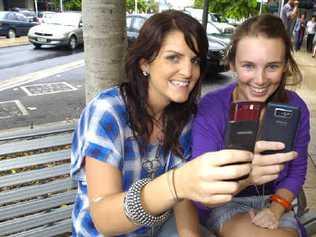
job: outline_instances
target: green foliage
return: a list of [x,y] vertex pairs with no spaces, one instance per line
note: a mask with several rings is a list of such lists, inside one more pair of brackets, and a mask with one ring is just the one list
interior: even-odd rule
[[[81,0],[63,0],[63,10],[66,11],[81,11]],[[60,7],[60,0],[55,0],[53,1],[55,8],[55,9],[59,9]]]
[[[246,18],[250,16],[258,14],[259,6],[260,6],[257,2],[257,0],[237,0],[233,1],[229,0],[208,0],[209,2],[209,11],[212,12],[220,13],[227,17],[239,19],[244,18]],[[193,5],[197,8],[203,8],[204,0],[195,0]]]
[[[158,3],[154,0],[137,0],[137,9],[138,13],[156,12],[158,11]],[[131,13],[134,12],[135,8],[135,0],[126,0],[126,6],[127,12]]]

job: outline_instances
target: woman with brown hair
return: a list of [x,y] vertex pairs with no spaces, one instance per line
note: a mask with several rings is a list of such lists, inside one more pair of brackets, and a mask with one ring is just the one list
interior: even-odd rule
[[[280,152],[284,147],[283,143],[276,142],[260,141],[256,143],[251,171],[249,177],[239,182],[239,188],[234,198],[228,203],[205,211],[206,219],[206,225],[220,235],[225,237],[242,236],[270,237],[294,236],[301,236],[300,230],[291,207],[291,203],[301,189],[305,179],[307,164],[307,150],[310,139],[309,128],[309,122],[310,118],[308,108],[302,99],[293,91],[285,89],[287,84],[297,84],[303,79],[300,71],[292,55],[292,48],[291,41],[280,18],[272,15],[262,15],[245,20],[236,30],[228,54],[228,61],[231,69],[237,80],[226,87],[210,93],[205,96],[199,105],[197,115],[193,123],[193,157],[197,157],[206,152],[214,152],[224,148],[224,131],[229,119],[230,103],[240,101],[254,101],[266,104],[270,102],[285,103],[299,108],[301,112],[299,126],[294,143],[293,151],[284,153]],[[281,172],[270,164],[283,163]],[[265,168],[260,171],[256,168],[260,162],[263,167],[266,161]],[[264,170],[272,175],[264,177],[260,174]],[[275,154],[263,154],[268,150],[274,150]]]
[[[73,138],[71,159],[72,159],[71,173],[78,185],[78,193],[76,197],[73,212],[73,236],[157,236],[162,225],[168,220],[170,212],[174,211],[179,236],[201,236],[196,212],[189,199],[212,205],[229,201],[238,187],[238,183],[224,181],[250,173],[250,164],[235,166],[221,166],[236,160],[249,163],[253,154],[245,151],[223,151],[205,154],[190,162],[185,163],[191,155],[191,120],[196,110],[197,99],[200,92],[201,79],[205,74],[208,43],[205,31],[199,22],[190,16],[181,12],[171,10],[154,15],[145,22],[136,41],[129,50],[126,66],[127,81],[119,86],[105,90],[98,95],[87,105],[80,118]],[[175,226],[171,225],[171,233],[174,233]]]

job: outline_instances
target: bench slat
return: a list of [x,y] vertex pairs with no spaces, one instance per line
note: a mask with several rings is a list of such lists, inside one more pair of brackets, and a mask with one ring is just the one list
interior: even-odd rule
[[19,203],[7,206],[0,208],[0,221],[6,220],[12,218],[19,216],[31,214],[44,210],[61,206],[61,205],[66,204],[73,203],[76,194],[76,190],[71,190],[71,191],[63,193],[55,194],[50,197],[37,200],[33,200],[22,203]]
[[33,229],[30,231],[23,232],[12,235],[7,236],[10,237],[43,237],[43,236],[47,237],[51,237],[67,233],[71,233],[71,219],[67,219],[54,224],[55,225],[42,227],[41,228],[37,228]]
[[20,184],[32,181],[45,179],[48,178],[55,177],[61,175],[69,174],[70,167],[70,164],[63,164],[57,166],[35,170],[14,174],[12,175],[0,176],[0,188],[6,187],[8,186]]
[[34,197],[39,196],[44,194],[57,192],[68,189],[74,188],[76,184],[74,182],[69,176],[68,178],[55,180],[44,184],[38,184],[12,190],[3,192],[0,192],[0,205],[6,204],[7,203],[19,201]]
[[24,152],[43,148],[47,148],[57,146],[66,145],[71,143],[72,135],[72,133],[67,133],[59,135],[58,135],[39,138],[37,139],[25,140],[12,142],[0,145],[0,155],[9,154],[19,152]]
[[55,135],[59,133],[68,132],[74,131],[73,130],[75,126],[75,121],[71,122],[66,122],[66,124],[63,120],[63,122],[61,122],[46,124],[44,126],[40,125],[35,125],[34,128],[25,127],[21,128],[17,128],[1,131],[0,138],[0,142],[4,141],[8,141],[16,139],[22,139],[30,137],[40,136],[53,134]]
[[26,230],[48,224],[53,223],[57,221],[66,219],[71,217],[71,214],[73,205],[71,205],[66,207],[62,207],[47,213],[43,213],[32,215],[27,216],[1,223],[0,228],[0,233],[3,235],[7,235],[20,232]]
[[66,149],[68,150],[53,151],[29,156],[19,157],[11,159],[7,159],[0,161],[0,172],[2,171],[6,171],[8,170],[21,168],[28,167],[36,165],[59,161],[70,159],[70,149]]

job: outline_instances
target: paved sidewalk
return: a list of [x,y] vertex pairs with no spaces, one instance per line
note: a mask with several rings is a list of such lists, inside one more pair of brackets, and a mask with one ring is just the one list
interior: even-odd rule
[[20,36],[22,37],[12,38],[14,39],[9,39],[4,37],[0,37],[0,48],[3,47],[14,46],[21,45],[30,44],[28,40],[27,36],[22,36],[24,37]]
[[310,110],[311,114],[311,142],[309,146],[309,151],[310,157],[308,167],[308,172],[306,181],[304,187],[307,197],[307,202],[308,206],[311,210],[316,212],[316,59],[311,57],[311,54],[309,54],[304,51],[300,52],[296,52],[294,56],[299,65],[299,66],[303,73],[304,79],[301,86],[297,90],[298,94],[304,99],[308,106]]

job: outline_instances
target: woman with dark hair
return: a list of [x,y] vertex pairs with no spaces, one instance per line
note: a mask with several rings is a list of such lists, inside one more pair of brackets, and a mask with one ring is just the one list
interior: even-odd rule
[[[145,22],[136,41],[129,50],[126,66],[127,81],[118,87],[109,88],[98,95],[87,105],[80,118],[73,138],[71,158],[72,160],[71,173],[78,185],[78,193],[76,197],[73,212],[73,236],[158,236],[160,227],[169,219],[170,211],[174,211],[179,236],[200,236],[200,230],[196,211],[189,199],[213,205],[229,201],[238,187],[238,183],[225,181],[247,174],[250,170],[250,164],[235,166],[222,166],[236,160],[242,162],[250,162],[252,156],[251,152],[231,150],[205,154],[194,160],[186,163],[191,154],[191,132],[190,125],[192,117],[196,110],[197,99],[200,92],[201,79],[205,73],[208,44],[206,33],[199,22],[185,13],[171,10],[154,15]],[[164,236],[177,235],[175,225],[170,225],[170,230]]]
[[[213,152],[224,148],[224,131],[229,119],[230,103],[240,101],[253,101],[260,102],[265,104],[269,102],[286,103],[299,108],[301,112],[299,126],[294,143],[294,150],[286,153],[280,152],[284,147],[284,143],[263,141],[257,141],[252,162],[252,170],[248,178],[239,181],[239,188],[234,198],[228,203],[208,210],[204,210],[207,217],[206,225],[221,236],[227,237],[238,236],[274,237],[289,236],[301,236],[299,226],[291,209],[291,203],[301,189],[305,179],[307,164],[307,150],[310,139],[309,128],[309,112],[305,103],[295,92],[285,89],[286,85],[294,85],[300,83],[302,75],[292,55],[292,48],[291,41],[280,18],[272,15],[261,15],[244,21],[236,30],[228,54],[228,60],[231,70],[235,75],[237,81],[221,89],[207,94],[200,102],[192,130],[193,138],[193,157],[197,157],[206,152]],[[271,175],[263,177],[257,168],[259,163],[263,166],[266,161],[265,171],[270,170]],[[284,164],[278,169],[270,165],[274,163]],[[264,154],[268,150],[275,150],[274,154]]]

